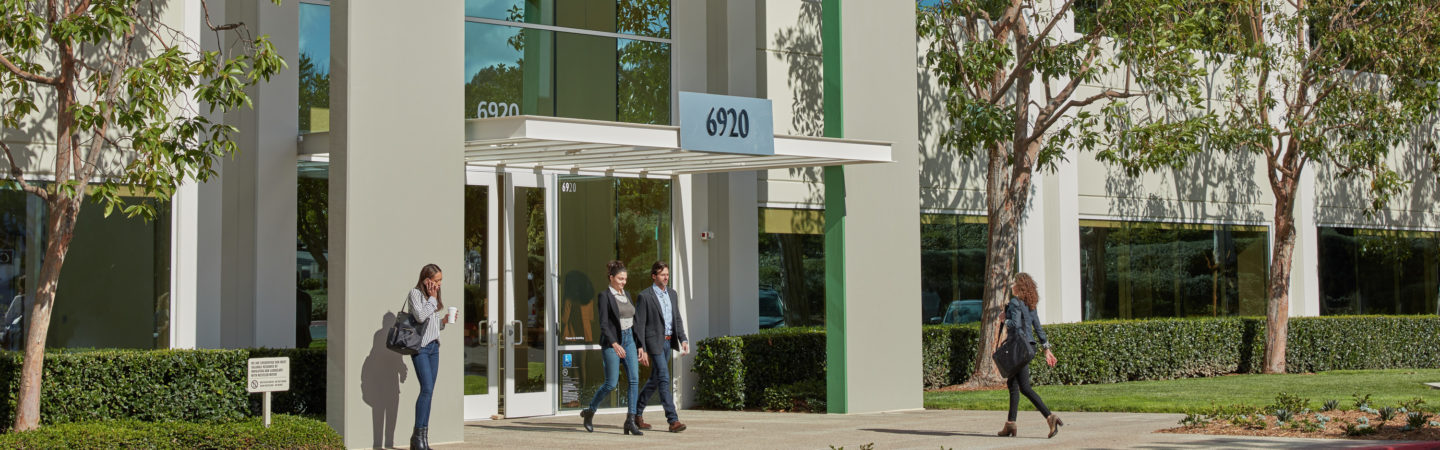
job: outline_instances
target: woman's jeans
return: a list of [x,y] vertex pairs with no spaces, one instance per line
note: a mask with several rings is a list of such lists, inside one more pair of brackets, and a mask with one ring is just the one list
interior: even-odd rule
[[621,330],[621,345],[626,354],[626,358],[619,358],[612,345],[603,349],[603,364],[605,371],[605,383],[596,393],[592,400],[589,409],[596,410],[604,399],[616,388],[619,374],[620,365],[621,361],[625,362],[628,381],[627,402],[628,414],[634,415],[639,392],[638,385],[639,372],[638,365],[638,355],[631,329]]
[[1025,364],[1014,376],[1007,380],[1007,386],[1009,390],[1009,401],[1008,421],[1016,421],[1019,396],[1022,392],[1043,416],[1048,418],[1051,414],[1037,393],[1035,393],[1031,386],[1029,364]]
[[421,389],[416,401],[414,426],[422,428],[427,427],[430,414],[433,392],[438,373],[439,351],[440,342],[436,340],[420,348],[417,354],[411,355],[415,370]]

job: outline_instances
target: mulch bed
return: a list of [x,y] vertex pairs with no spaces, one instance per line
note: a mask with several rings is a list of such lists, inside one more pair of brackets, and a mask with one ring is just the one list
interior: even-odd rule
[[[1315,414],[1322,414],[1332,419],[1319,431],[1309,432],[1284,426],[1277,427],[1273,416],[1265,416],[1267,426],[1263,429],[1235,425],[1226,420],[1216,419],[1205,425],[1179,427],[1158,431],[1164,433],[1257,436],[1333,439],[1394,440],[1440,440],[1440,428],[1427,425],[1417,430],[1401,431],[1407,422],[1404,414],[1398,414],[1388,422],[1382,423],[1376,415],[1360,411],[1330,411],[1301,415],[1297,415],[1293,422],[1303,419],[1315,420]],[[1362,417],[1369,419],[1369,426],[1376,429],[1376,433],[1360,436],[1346,436],[1346,422],[1357,424]],[[1426,421],[1437,419],[1433,417]]]

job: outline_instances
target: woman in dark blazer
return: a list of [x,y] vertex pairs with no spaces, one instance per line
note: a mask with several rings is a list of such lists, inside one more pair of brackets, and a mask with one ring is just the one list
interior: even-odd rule
[[625,292],[624,288],[628,275],[622,262],[617,260],[607,263],[608,287],[602,290],[597,300],[601,330],[601,345],[603,349],[603,364],[605,371],[605,383],[597,392],[588,408],[581,412],[585,429],[593,433],[593,417],[598,407],[616,387],[621,363],[625,363],[628,380],[628,413],[623,426],[624,434],[643,435],[634,422],[635,410],[639,391],[638,386],[639,373],[634,328],[636,312],[635,304]]
[[[1012,288],[1013,296],[1007,305],[1001,328],[1001,337],[1007,332],[1013,332],[1033,346],[1037,345],[1036,338],[1043,348],[1046,363],[1053,367],[1057,361],[1050,349],[1051,346],[1035,311],[1039,301],[1037,287],[1032,277],[1023,272],[1016,275]],[[1028,362],[1006,381],[1009,392],[1009,409],[1006,423],[998,436],[1015,436],[1017,432],[1016,423],[1019,396],[1023,394],[1046,419],[1049,426],[1049,437],[1053,438],[1058,432],[1058,427],[1064,424],[1057,415],[1051,413],[1037,393],[1032,389]],[[997,342],[1004,341],[997,335]]]

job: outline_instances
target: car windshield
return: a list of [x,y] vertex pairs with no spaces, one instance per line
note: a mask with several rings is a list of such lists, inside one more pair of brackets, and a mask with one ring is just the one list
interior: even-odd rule
[[778,299],[774,297],[762,297],[761,298],[759,315],[764,316],[778,316],[782,315],[779,305]]

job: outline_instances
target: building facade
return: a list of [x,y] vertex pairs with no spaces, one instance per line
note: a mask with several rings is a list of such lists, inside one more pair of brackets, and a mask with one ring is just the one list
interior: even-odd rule
[[[454,0],[423,2],[210,0],[213,22],[240,22],[270,37],[291,67],[252,92],[255,108],[218,118],[239,127],[240,154],[223,162],[219,179],[185,186],[163,209],[169,219],[146,223],[86,212],[65,269],[62,283],[50,343],[60,347],[204,348],[322,346],[328,349],[328,420],[353,447],[390,445],[380,436],[409,428],[407,412],[383,421],[385,405],[410,405],[419,387],[396,377],[410,365],[381,342],[422,264],[437,263],[447,272],[443,301],[461,308],[461,321],[444,330],[432,436],[436,443],[461,440],[463,420],[577,413],[603,381],[594,300],[605,284],[604,262],[618,258],[631,268],[630,290],[647,288],[651,261],[670,261],[690,341],[780,326],[826,326],[831,336],[831,403],[844,413],[921,408],[920,326],[977,321],[985,260],[984,164],[939,147],[938,135],[949,122],[915,34],[915,1],[707,0]],[[1273,207],[1261,165],[1248,155],[1209,156],[1182,170],[1133,177],[1073,150],[1054,172],[1038,176],[1022,230],[1019,269],[1037,276],[1045,323],[1131,318],[1263,315]],[[1365,215],[1365,191],[1324,168],[1312,170],[1300,193],[1291,314],[1436,314],[1440,304],[1440,213],[1434,206],[1438,183],[1411,151],[1391,156],[1414,181],[1407,194],[1374,217]],[[758,159],[683,149],[681,91],[769,100],[776,159]],[[23,330],[27,289],[39,266],[43,205],[14,191],[1,194],[0,288],[13,299],[5,320]],[[166,21],[212,48],[199,0],[172,0]],[[681,406],[694,403],[693,355],[677,356],[673,367]],[[22,151],[41,153],[46,139],[8,129],[3,138]],[[621,411],[623,394],[606,406]]]

